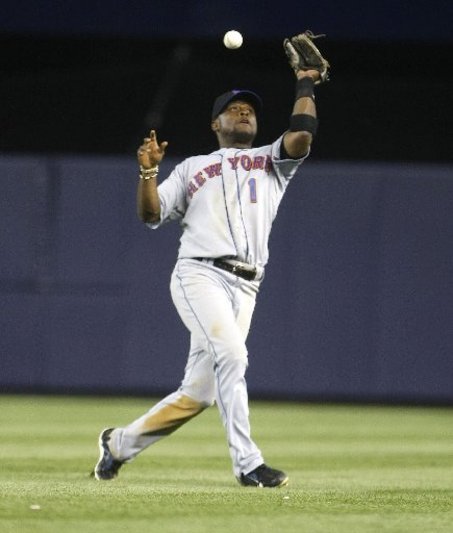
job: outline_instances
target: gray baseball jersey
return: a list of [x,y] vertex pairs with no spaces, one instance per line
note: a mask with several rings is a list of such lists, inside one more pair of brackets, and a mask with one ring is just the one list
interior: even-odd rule
[[153,229],[170,220],[180,219],[183,229],[178,258],[204,257],[209,258],[233,256],[247,263],[264,267],[268,260],[268,240],[274,218],[283,195],[290,180],[303,160],[280,159],[282,136],[272,144],[251,149],[222,148],[209,154],[191,157],[178,164],[168,178],[160,184],[158,189],[161,205],[161,223],[148,225]]

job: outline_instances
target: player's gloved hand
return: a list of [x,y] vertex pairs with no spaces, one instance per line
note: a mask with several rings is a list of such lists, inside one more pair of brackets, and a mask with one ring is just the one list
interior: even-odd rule
[[144,138],[143,144],[139,148],[137,152],[137,158],[140,166],[146,169],[154,168],[161,162],[165,154],[165,151],[169,143],[165,141],[159,144],[157,138],[155,130],[151,130],[149,137]]
[[301,70],[306,71],[314,70],[319,72],[319,78],[315,80],[315,84],[319,84],[329,79],[329,74],[330,64],[322,55],[318,48],[314,45],[313,40],[325,35],[314,35],[310,30],[306,30],[305,32],[284,40],[283,45],[284,49],[289,61],[290,66],[292,67],[296,74]]

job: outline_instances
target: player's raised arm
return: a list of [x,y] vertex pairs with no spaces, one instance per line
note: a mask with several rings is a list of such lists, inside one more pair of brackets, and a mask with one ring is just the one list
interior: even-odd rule
[[314,96],[314,86],[327,80],[330,66],[313,43],[315,37],[309,30],[289,39],[284,40],[284,48],[290,64],[297,77],[295,102],[290,120],[289,131],[285,134],[283,142],[286,153],[292,158],[300,158],[307,154],[317,129],[317,117]]
[[292,158],[300,158],[307,154],[317,129],[317,120],[316,109],[313,90],[314,83],[320,74],[316,71],[299,71],[297,74],[297,87],[302,89],[302,95],[296,98],[290,120],[290,126],[289,131],[285,134],[283,142],[287,154]]
[[159,164],[163,159],[168,142],[165,141],[159,144],[157,140],[156,131],[150,130],[150,137],[144,138],[144,142],[139,148],[137,152],[137,157],[140,167],[139,182],[137,190],[137,212],[138,216],[143,222],[150,223],[157,222],[160,218],[160,204],[157,186],[157,179],[159,168]]

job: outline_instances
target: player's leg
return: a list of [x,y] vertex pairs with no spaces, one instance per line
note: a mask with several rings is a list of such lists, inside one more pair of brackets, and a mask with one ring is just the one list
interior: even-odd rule
[[126,462],[130,462],[138,454],[146,448],[161,439],[171,434],[206,408],[214,403],[215,395],[214,373],[211,356],[196,344],[192,342],[183,382],[180,388],[157,403],[146,413],[125,427],[110,428],[102,432],[99,440],[100,456],[94,470],[94,476],[100,480],[110,480],[117,476],[119,468]]
[[249,472],[264,462],[261,453],[251,438],[250,431],[247,389],[245,379],[247,364],[247,349],[245,343],[255,303],[256,287],[249,283],[245,292],[241,287],[242,283],[237,283],[235,277],[204,264],[193,261],[179,261],[172,278],[171,290],[174,303],[183,321],[192,334],[211,356],[215,374],[217,403],[228,437],[228,441],[235,475],[239,477],[242,472]]
[[180,388],[158,402],[146,413],[130,424],[123,428],[115,428],[111,435],[109,445],[111,450],[115,457],[123,461],[129,461],[148,446],[169,435],[214,403],[215,396],[214,375],[211,358],[199,345],[192,341],[189,356],[185,370],[184,377]]

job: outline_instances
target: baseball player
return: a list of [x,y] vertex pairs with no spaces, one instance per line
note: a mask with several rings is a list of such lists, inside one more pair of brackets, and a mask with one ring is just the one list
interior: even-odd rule
[[232,90],[217,97],[213,103],[211,128],[218,140],[219,149],[209,154],[189,157],[175,167],[169,176],[158,185],[159,165],[165,154],[168,142],[159,142],[153,129],[137,151],[140,174],[138,185],[137,204],[139,218],[153,230],[172,220],[179,220],[183,230],[176,264],[171,279],[171,295],[179,315],[191,334],[190,348],[183,379],[179,388],[152,407],[148,412],[125,427],[109,428],[102,431],[99,438],[100,457],[93,472],[97,480],[111,480],[117,476],[121,466],[134,459],[144,449],[170,434],[211,405],[217,404],[225,429],[235,477],[241,485],[260,487],[281,487],[289,481],[285,472],[267,466],[261,451],[251,437],[247,389],[245,377],[248,361],[246,341],[258,292],[268,258],[268,237],[282,196],[299,166],[308,155],[317,124],[313,87],[325,77],[325,72],[302,65],[294,40],[285,40],[285,50],[296,73],[296,96],[288,130],[270,145],[252,148],[257,131],[257,118],[262,106],[261,98],[250,90]]

